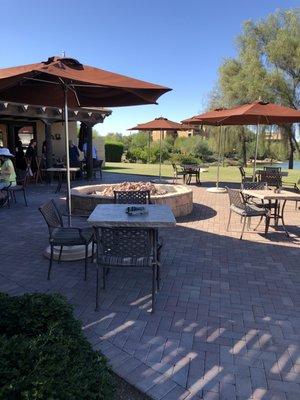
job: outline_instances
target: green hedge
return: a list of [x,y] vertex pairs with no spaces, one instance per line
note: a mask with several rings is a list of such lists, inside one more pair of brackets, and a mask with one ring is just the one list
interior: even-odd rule
[[52,295],[36,294],[13,297],[0,293],[0,399],[14,400],[20,399],[31,400],[54,399],[75,400],[79,399],[94,400],[114,399],[114,389],[112,379],[104,358],[98,353],[93,351],[91,346],[82,333],[81,324],[73,317],[72,308],[61,295]]
[[106,161],[111,162],[121,162],[121,160],[123,153],[124,149],[124,145],[122,143],[118,143],[117,142],[113,143],[105,143],[105,157]]

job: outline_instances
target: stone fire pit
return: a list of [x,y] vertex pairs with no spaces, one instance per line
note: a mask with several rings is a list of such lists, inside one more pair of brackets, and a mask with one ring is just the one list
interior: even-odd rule
[[149,188],[151,191],[151,201],[155,204],[164,204],[169,205],[176,217],[188,215],[192,212],[193,206],[193,193],[191,189],[181,185],[161,184],[150,184],[150,182],[125,182],[121,184],[105,184],[84,186],[76,187],[71,190],[72,212],[75,214],[84,214],[89,215],[94,209],[96,205],[101,204],[114,203],[113,190],[122,190],[126,189],[133,190],[144,190]]

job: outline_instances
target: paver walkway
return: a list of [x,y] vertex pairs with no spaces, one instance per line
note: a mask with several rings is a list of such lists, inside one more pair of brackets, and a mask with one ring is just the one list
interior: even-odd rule
[[[163,252],[162,287],[157,297],[156,310],[153,315],[149,314],[151,279],[146,279],[148,272],[112,271],[108,278],[107,290],[101,293],[100,310],[95,313],[95,267],[90,263],[87,283],[83,279],[84,271],[83,262],[54,264],[51,281],[46,280],[48,261],[42,257],[42,251],[47,244],[47,229],[37,209],[40,204],[54,196],[52,187],[39,185],[29,187],[29,207],[25,208],[21,201],[10,210],[0,209],[0,289],[13,295],[28,292],[59,292],[65,295],[74,306],[76,317],[82,320],[85,333],[95,349],[100,349],[108,358],[114,370],[120,375],[155,399],[171,400],[210,399],[227,399],[300,400],[300,239],[288,240],[284,234],[272,230],[268,238],[253,232],[245,233],[243,241],[238,240],[240,227],[239,217],[234,217],[230,233],[225,231],[228,212],[228,196],[209,193],[203,188],[194,187],[194,213],[178,221],[177,227],[162,232],[165,245]],[[286,221],[292,231],[300,236],[300,211],[295,212],[292,204],[287,208]],[[105,174],[105,182],[129,179],[124,175]],[[135,176],[130,179],[142,179]]]

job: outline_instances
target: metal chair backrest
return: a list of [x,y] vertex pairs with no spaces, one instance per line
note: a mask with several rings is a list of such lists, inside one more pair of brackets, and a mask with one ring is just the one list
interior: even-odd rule
[[150,191],[148,190],[141,190],[135,191],[129,190],[131,191],[114,191],[114,200],[116,204],[150,204],[151,202],[150,195]]
[[241,184],[242,188],[242,189],[247,190],[264,190],[266,188],[267,184],[266,182],[260,181],[258,182],[244,182]]
[[171,164],[174,172],[177,173],[179,170],[178,166],[174,163]]
[[241,165],[239,168],[239,169],[242,179],[245,178],[246,174],[244,169]]
[[265,166],[264,169],[265,171],[272,172],[281,172],[281,167],[275,167]]
[[228,187],[226,188],[229,196],[230,206],[234,205],[233,206],[243,209],[245,208],[245,202],[240,190],[228,188]]
[[39,209],[45,220],[47,224],[50,234],[54,228],[63,227],[63,222],[61,216],[58,212],[54,202],[55,201],[51,200],[50,201],[46,203],[39,207]]
[[266,182],[268,186],[273,186],[278,187],[282,186],[282,179],[281,174],[277,171],[261,171],[260,176],[260,181],[262,182]]
[[98,255],[127,258],[125,257],[148,257],[152,255],[154,250],[153,245],[153,241],[154,233],[152,229],[140,228],[124,228],[120,227],[116,228],[108,228],[94,227],[98,248]]
[[17,184],[23,186],[21,187],[26,188],[29,181],[30,181],[31,173],[30,175],[30,170],[28,167],[25,172],[22,173],[22,175],[20,175],[20,171],[17,175]]
[[93,163],[93,170],[98,170],[98,171],[102,169],[103,160],[95,160],[94,158]]

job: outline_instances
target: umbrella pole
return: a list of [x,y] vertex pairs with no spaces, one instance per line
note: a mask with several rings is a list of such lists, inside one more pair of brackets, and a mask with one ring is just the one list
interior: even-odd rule
[[219,133],[218,146],[218,157],[217,174],[217,178],[216,185],[217,186],[208,188],[207,191],[214,193],[225,193],[227,189],[219,186],[220,174],[221,153],[221,145],[222,129],[222,125],[220,125]]
[[67,199],[68,221],[68,225],[71,226],[71,193],[70,174],[70,170],[69,149],[69,135],[68,114],[68,101],[67,97],[68,93],[68,89],[66,85],[64,88],[64,105],[65,127],[65,138],[66,142],[65,145],[66,157],[66,161],[67,189]]
[[161,171],[162,155],[162,130],[160,130],[160,147],[159,162],[159,181],[161,181]]
[[255,147],[255,154],[253,166],[253,176],[252,178],[254,183],[255,179],[256,165],[258,149],[258,142],[259,136],[260,126],[261,125],[257,124],[256,140]]
[[221,155],[221,143],[222,129],[222,125],[220,125],[219,135],[218,150],[218,159],[217,174],[217,178],[216,187],[219,188],[219,183],[220,171]]
[[150,152],[151,136],[151,131],[149,131],[148,134],[148,164],[150,164]]

